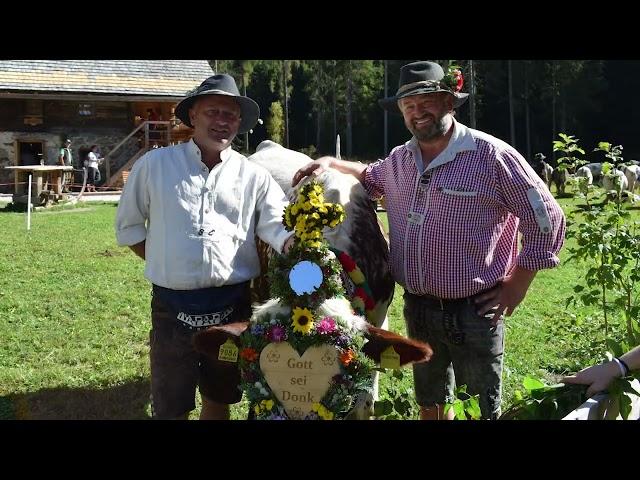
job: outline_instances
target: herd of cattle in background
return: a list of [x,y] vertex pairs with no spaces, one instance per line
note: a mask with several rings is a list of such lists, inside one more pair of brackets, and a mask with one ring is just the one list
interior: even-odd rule
[[[565,186],[572,176],[579,177],[584,177],[589,185],[598,185],[604,188],[606,192],[614,191],[629,192],[638,200],[638,196],[634,196],[636,189],[640,189],[640,162],[633,160],[624,162],[629,164],[622,167],[613,169],[611,175],[603,175],[602,171],[603,167],[603,163],[590,163],[582,166],[577,169],[574,175],[570,174],[567,170],[562,170],[554,169],[549,163],[545,162],[545,158],[543,154],[536,154],[531,164],[534,170],[549,188],[554,184],[558,196],[565,196]],[[612,176],[618,177],[620,182],[618,187],[614,182]]]

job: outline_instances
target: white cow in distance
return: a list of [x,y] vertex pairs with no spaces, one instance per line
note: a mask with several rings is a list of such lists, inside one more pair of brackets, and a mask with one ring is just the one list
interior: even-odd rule
[[[622,170],[613,168],[609,174],[603,174],[603,180],[602,178],[603,187],[607,195],[607,197],[611,196],[616,197],[622,194],[626,190],[628,190],[628,182],[626,177]],[[610,194],[611,191],[615,191],[615,194]]]
[[628,190],[632,193],[634,193],[636,188],[640,186],[640,166],[636,165],[631,165],[624,167],[623,172],[627,180],[628,186]]
[[583,167],[578,168],[575,175],[577,177],[583,177],[587,179],[587,184],[592,186],[593,182],[593,175],[590,169],[585,166],[581,166]]

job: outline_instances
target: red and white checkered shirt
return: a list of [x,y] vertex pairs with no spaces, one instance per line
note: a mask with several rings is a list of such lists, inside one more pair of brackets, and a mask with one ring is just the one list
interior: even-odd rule
[[[394,279],[411,292],[419,295],[426,294],[448,299],[468,297],[493,286],[516,266],[533,271],[558,266],[558,253],[564,241],[565,219],[563,212],[545,185],[525,160],[513,147],[490,135],[467,127],[454,120],[454,130],[447,148],[424,169],[418,144],[415,138],[393,149],[388,157],[366,167],[364,185],[372,199],[384,196],[389,220],[391,269]],[[522,233],[522,250],[518,253],[518,231]]]

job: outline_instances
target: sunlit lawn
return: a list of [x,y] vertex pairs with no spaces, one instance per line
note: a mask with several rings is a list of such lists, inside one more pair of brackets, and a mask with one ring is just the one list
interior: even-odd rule
[[[150,288],[143,276],[143,262],[127,249],[116,247],[113,229],[116,204],[90,204],[83,209],[62,209],[33,213],[31,232],[26,232],[25,214],[0,211],[0,336],[0,418],[67,419],[143,419],[149,417],[148,333],[150,325]],[[507,323],[503,406],[507,407],[525,375],[533,375],[553,381],[562,370],[576,363],[566,352],[591,342],[590,332],[597,336],[597,325],[570,327],[570,313],[564,307],[565,300],[585,270],[575,264],[562,264],[559,268],[540,272],[524,302]],[[391,329],[404,333],[401,289],[397,288],[389,314]],[[246,403],[241,403],[232,409],[234,418],[246,418]],[[562,324],[578,335],[575,339],[566,335]],[[383,374],[381,384],[383,394],[389,378]],[[406,375],[405,386],[412,388],[412,375]],[[587,347],[580,362],[591,358]],[[581,310],[578,316],[588,316],[589,312]],[[571,201],[562,199],[563,206]]]

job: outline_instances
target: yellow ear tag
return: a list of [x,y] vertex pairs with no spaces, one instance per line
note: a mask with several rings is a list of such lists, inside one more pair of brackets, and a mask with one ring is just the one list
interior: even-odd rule
[[396,369],[400,369],[400,356],[395,350],[392,345],[387,348],[381,353],[380,362],[380,368]]
[[238,348],[230,337],[225,342],[225,343],[221,345],[219,351],[218,360],[223,361],[230,362],[234,363],[237,362],[238,354]]

